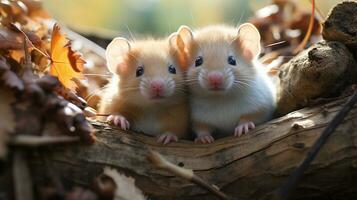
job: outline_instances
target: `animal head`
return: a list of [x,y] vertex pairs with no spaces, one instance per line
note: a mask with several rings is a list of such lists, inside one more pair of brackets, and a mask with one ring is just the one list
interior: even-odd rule
[[187,71],[187,82],[191,90],[196,93],[200,93],[216,95],[223,94],[234,91],[248,89],[256,72],[251,62],[260,52],[260,36],[258,30],[251,24],[247,23],[235,28],[221,25],[215,26],[211,26],[192,32],[190,28],[186,26],[179,27],[178,33],[183,41],[183,46],[181,51],[186,54],[188,68]]
[[183,72],[177,52],[176,47],[170,44],[169,39],[161,40],[155,40],[151,39],[139,41],[131,42],[124,38],[118,37],[113,40],[108,46],[106,50],[107,65],[111,72],[118,76],[119,80],[119,92],[133,103],[142,105],[156,103],[169,103],[175,101],[177,97],[181,97],[184,96],[184,91]]

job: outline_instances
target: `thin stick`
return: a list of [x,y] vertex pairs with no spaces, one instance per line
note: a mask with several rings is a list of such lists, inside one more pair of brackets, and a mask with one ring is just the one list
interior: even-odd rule
[[[319,8],[318,6],[315,6],[316,12],[317,10],[318,17],[320,22],[325,20],[326,18],[326,17],[323,13]],[[312,0],[309,0],[311,4],[312,4]]]
[[10,140],[10,145],[16,146],[31,147],[36,147],[49,145],[58,144],[69,143],[81,141],[79,137],[67,136],[39,136],[23,135],[19,135],[14,137]]
[[274,43],[266,45],[265,48],[274,46],[285,43],[287,41],[283,40],[285,41],[281,41]]
[[33,185],[28,164],[24,154],[21,152],[16,150],[14,153],[13,158],[13,178],[15,193],[15,199],[18,200],[32,200],[33,198],[33,193],[32,189]]
[[349,100],[332,120],[324,130],[320,136],[315,142],[308,152],[304,160],[297,169],[293,172],[285,183],[278,192],[280,199],[284,200],[288,198],[291,193],[296,187],[304,172],[309,166],[316,156],[321,148],[326,142],[329,137],[334,131],[342,122],[357,101],[357,89]]
[[107,114],[97,113],[96,116],[110,116],[110,114]]
[[293,52],[295,54],[296,54],[302,50],[306,45],[311,35],[313,28],[314,24],[315,8],[315,0],[312,0],[312,6],[311,17],[310,17],[308,29],[305,36],[303,40],[299,45],[299,46],[294,49]]
[[169,172],[177,176],[185,179],[207,190],[221,199],[226,200],[233,199],[232,197],[228,197],[227,195],[220,191],[215,187],[205,181],[199,177],[194,174],[193,170],[180,167],[179,167],[172,163],[166,160],[162,155],[155,151],[149,150],[149,154],[147,156],[147,160],[152,163],[155,167]]

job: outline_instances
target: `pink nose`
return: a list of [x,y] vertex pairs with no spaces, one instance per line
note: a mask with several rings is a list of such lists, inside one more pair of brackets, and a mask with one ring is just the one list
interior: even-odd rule
[[216,88],[217,88],[221,87],[223,80],[223,74],[221,72],[217,72],[213,71],[215,72],[209,72],[208,75],[208,80],[211,87]]
[[154,80],[150,82],[151,91],[155,94],[159,94],[163,91],[164,87],[164,82],[161,80]]

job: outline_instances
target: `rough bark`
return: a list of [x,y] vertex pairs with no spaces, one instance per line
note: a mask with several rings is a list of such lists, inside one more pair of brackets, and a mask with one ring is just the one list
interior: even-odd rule
[[357,57],[357,2],[351,1],[346,1],[335,6],[324,23],[323,24],[323,30],[322,34],[324,39],[330,41],[338,41],[344,44],[349,48],[354,55],[356,59]]
[[357,83],[357,65],[352,55],[343,43],[333,41],[329,42],[324,41],[313,45],[309,48],[301,52],[287,63],[282,66],[279,74],[280,82],[278,89],[277,114],[283,115],[300,108],[302,108],[308,105],[317,98],[323,98],[336,96],[340,95],[346,86],[352,84]]
[[[153,168],[146,159],[148,148],[158,151],[168,159],[180,166],[193,169],[197,175],[217,186],[226,193],[240,199],[271,199],[274,192],[300,163],[315,140],[330,121],[340,109],[346,99],[341,99],[325,105],[312,108],[306,108],[289,114],[260,126],[251,133],[238,138],[230,137],[218,140],[212,144],[196,144],[190,141],[182,141],[164,146],[157,144],[154,138],[135,133],[124,132],[100,123],[93,123],[97,130],[98,142],[91,146],[78,145],[52,148],[42,155],[32,156],[33,174],[39,174],[49,170],[56,173],[67,182],[89,185],[95,176],[99,175],[102,171],[104,166],[110,166],[135,178],[137,186],[153,199],[216,199],[212,195],[193,184],[164,172]],[[357,128],[357,106],[355,106],[321,151],[304,176],[294,194],[292,199],[357,199]],[[45,166],[43,160],[47,160]]]

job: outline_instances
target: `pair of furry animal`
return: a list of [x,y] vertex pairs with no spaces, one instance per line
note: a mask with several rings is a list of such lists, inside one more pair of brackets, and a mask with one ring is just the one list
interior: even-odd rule
[[231,135],[240,136],[252,129],[258,124],[270,119],[275,109],[275,89],[261,66],[257,64],[255,59],[260,52],[260,36],[258,31],[252,24],[246,23],[237,28],[222,25],[210,26],[193,31],[187,26],[180,27],[178,31],[172,34],[167,38],[159,40],[150,39],[130,42],[124,38],[115,38],[108,46],[106,52],[108,67],[114,75],[103,95],[100,105],[100,112],[110,114],[107,120],[125,130],[130,129],[159,137],[157,141],[166,144],[186,136],[190,125],[196,134],[195,142],[210,143],[214,141],[214,133],[217,137]]

